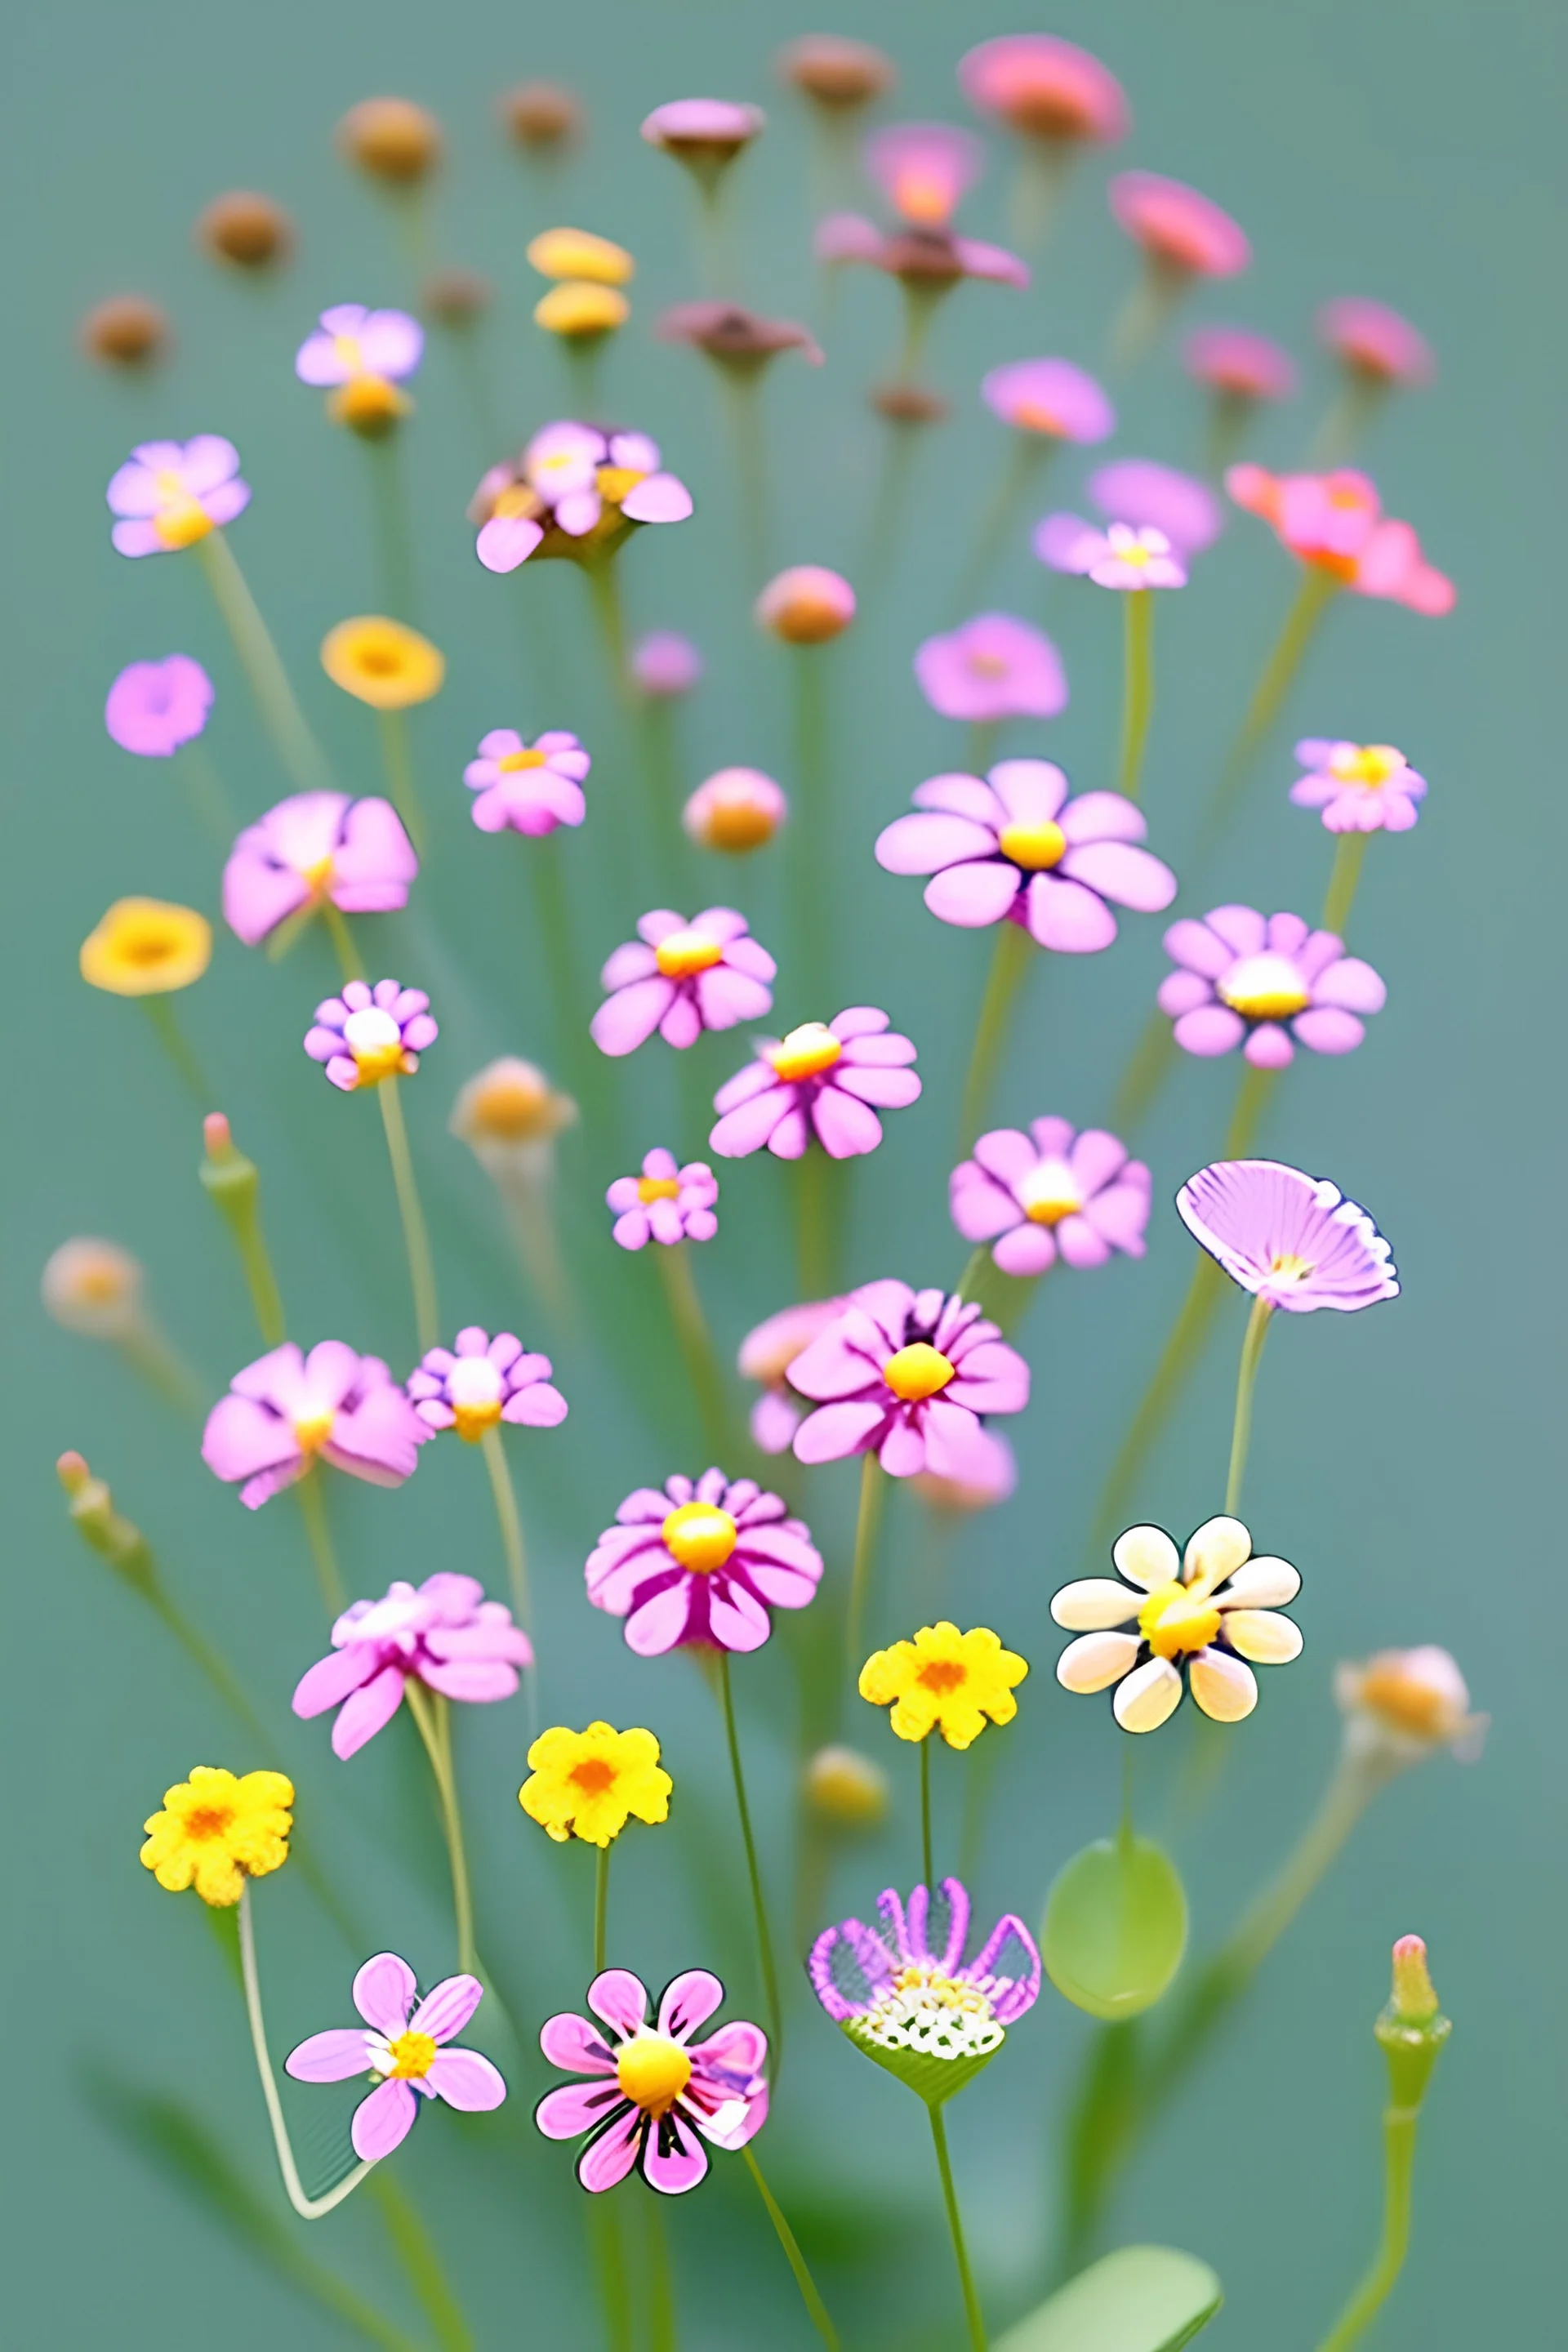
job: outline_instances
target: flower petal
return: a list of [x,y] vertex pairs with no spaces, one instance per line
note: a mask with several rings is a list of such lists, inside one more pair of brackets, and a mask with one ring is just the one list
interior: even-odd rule
[[1182,1559],[1173,1540],[1163,1529],[1151,1525],[1137,1525],[1121,1533],[1112,1549],[1112,1559],[1120,1573],[1146,1591],[1178,1578]]
[[1197,1652],[1190,1660],[1189,1672],[1194,1699],[1209,1718],[1218,1722],[1236,1722],[1243,1719],[1254,1710],[1258,1696],[1257,1680],[1247,1664],[1212,1647]]
[[448,2042],[468,2022],[483,1995],[483,1986],[476,1977],[461,1973],[440,1981],[423,2000],[409,2021],[409,2030],[428,2035],[439,2044]]
[[598,1974],[589,1986],[586,1996],[589,2008],[624,2039],[638,2031],[646,2022],[649,2000],[643,1983],[631,1971],[613,1968]]
[[625,2116],[612,2121],[584,2150],[577,2167],[577,2178],[584,2189],[596,2194],[611,2188],[626,2176],[635,2163],[644,2131],[644,2117],[628,2101]]
[[1064,1688],[1083,1695],[1098,1692],[1127,1676],[1133,1668],[1141,1644],[1137,1636],[1108,1630],[1086,1633],[1067,1646],[1057,1662],[1057,1679]]
[[656,2031],[682,2043],[714,2013],[724,1999],[723,1983],[710,1971],[698,1969],[684,1971],[671,1981],[660,1998]]
[[370,2074],[371,2066],[366,2036],[363,2029],[341,2029],[325,2031],[309,2038],[290,2052],[285,2061],[285,2071],[294,2079],[304,2082],[335,2082]]
[[417,1988],[415,1973],[405,1961],[394,1953],[382,1953],[366,1961],[356,1973],[352,1989],[353,2002],[367,2024],[390,2040],[404,2032]]
[[1300,1591],[1301,1580],[1299,1571],[1284,1559],[1258,1555],[1247,1560],[1231,1577],[1215,1598],[1222,1611],[1232,1608],[1271,1609],[1287,1606]]
[[643,2152],[642,2171],[650,2188],[668,2195],[683,2194],[698,2185],[709,2170],[709,2159],[703,2144],[678,2106],[650,2126]]
[[615,2059],[602,2029],[576,2012],[560,2012],[549,2018],[540,2031],[540,2047],[550,2063],[569,2072],[595,2075],[615,2073]]
[[556,2140],[576,2138],[601,2126],[617,2107],[627,2104],[614,2074],[598,2080],[563,2085],[547,2094],[535,2109],[535,2126],[544,2137]]
[[1116,1719],[1124,1730],[1139,1734],[1150,1732],[1165,1723],[1179,1703],[1183,1687],[1182,1675],[1169,1661],[1153,1657],[1127,1675],[1118,1687],[1112,1703]]
[[1237,1518],[1222,1514],[1210,1518],[1198,1528],[1188,1541],[1183,1559],[1182,1575],[1189,1584],[1200,1576],[1207,1578],[1213,1586],[1237,1571],[1251,1557],[1252,1544],[1249,1529]]
[[1135,1617],[1142,1604],[1140,1594],[1124,1584],[1110,1579],[1085,1579],[1075,1581],[1061,1589],[1051,1601],[1051,1615],[1059,1627],[1077,1632],[1089,1632],[1121,1626]]
[[362,2161],[374,2162],[389,2156],[405,2139],[416,2118],[419,2102],[409,2080],[395,2077],[381,2083],[356,2109],[351,2124],[351,2139],[355,2154]]
[[455,2108],[466,2112],[486,2112],[500,2106],[508,2095],[505,2079],[490,2061],[480,2053],[467,2049],[444,2048],[438,2051],[425,2079],[432,2092]]
[[1272,1610],[1242,1609],[1225,1611],[1222,1621],[1225,1639],[1242,1658],[1267,1664],[1289,1663],[1300,1654],[1304,1641],[1300,1628],[1290,1618]]

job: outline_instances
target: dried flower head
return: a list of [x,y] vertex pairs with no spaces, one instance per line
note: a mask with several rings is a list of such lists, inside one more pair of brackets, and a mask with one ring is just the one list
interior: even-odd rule
[[205,972],[211,958],[212,934],[208,919],[192,908],[147,898],[129,898],[114,902],[81,945],[79,961],[81,976],[92,986],[124,997],[165,994],[191,985]]
[[448,267],[433,272],[424,279],[420,297],[423,309],[438,324],[457,331],[468,327],[489,308],[495,296],[492,282],[480,272],[460,267]]
[[589,1723],[582,1733],[559,1725],[544,1731],[528,1748],[530,1777],[518,1792],[521,1809],[558,1843],[572,1837],[606,1849],[633,1817],[651,1826],[666,1822],[674,1782],[660,1764],[660,1744],[651,1731],[639,1727],[619,1732],[602,1720]]
[[886,53],[865,41],[832,35],[807,35],[789,44],[777,55],[776,68],[781,79],[831,116],[841,117],[866,106],[892,89],[897,81],[897,67]]
[[396,187],[410,187],[427,177],[442,159],[444,142],[440,125],[430,112],[415,102],[397,98],[374,98],[360,102],[340,120],[336,132],[337,145],[345,156],[373,178]]
[[528,80],[505,92],[498,102],[498,110],[506,131],[525,152],[551,153],[580,137],[584,126],[584,110],[572,93],[559,85],[542,80]]
[[344,691],[379,710],[404,709],[432,698],[440,689],[447,671],[444,655],[419,633],[393,619],[376,614],[346,619],[331,630],[321,645],[321,662],[329,677]]
[[255,191],[230,191],[214,199],[200,215],[195,226],[196,243],[214,258],[243,270],[261,270],[289,257],[295,241],[293,226],[287,213],[270,198]]
[[675,306],[660,314],[655,331],[661,341],[688,343],[732,373],[750,377],[784,352],[797,350],[810,364],[822,365],[824,353],[807,329],[791,320],[768,319],[734,304],[719,301],[697,301]]
[[226,1769],[197,1766],[187,1780],[165,1790],[163,1807],[144,1822],[147,1837],[139,1857],[166,1891],[182,1892],[193,1887],[210,1907],[229,1907],[238,1903],[247,1879],[275,1873],[288,1859],[295,1790],[285,1775],[270,1770],[253,1771],[237,1778]]
[[84,315],[78,331],[78,341],[85,356],[104,365],[127,368],[142,367],[165,356],[172,338],[167,314],[151,299],[135,294],[108,298]]
[[66,1241],[53,1252],[44,1265],[40,1286],[44,1308],[64,1329],[111,1342],[133,1338],[142,1328],[145,1277],[142,1264],[118,1243],[84,1235]]
[[888,1775],[876,1762],[850,1747],[836,1744],[820,1748],[809,1759],[802,1777],[802,1792],[810,1810],[822,1821],[839,1830],[854,1830],[872,1828],[888,1816],[890,1799]]

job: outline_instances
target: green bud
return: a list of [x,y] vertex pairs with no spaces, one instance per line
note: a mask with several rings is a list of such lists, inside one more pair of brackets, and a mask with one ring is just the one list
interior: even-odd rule
[[1391,2105],[1413,2111],[1420,2107],[1434,2065],[1451,2032],[1451,2021],[1441,2012],[1427,1966],[1426,1943],[1415,1935],[1401,1937],[1393,1948],[1393,1984],[1390,2000],[1378,2017],[1374,2030],[1388,2064]]
[[204,1120],[205,1156],[198,1171],[203,1185],[226,1214],[246,1213],[254,1204],[258,1184],[258,1168],[233,1143],[228,1119],[223,1113],[211,1113]]
[[141,1531],[114,1509],[110,1489],[104,1480],[93,1476],[85,1458],[70,1450],[58,1458],[56,1469],[68,1497],[68,1515],[87,1543],[141,1591],[151,1591],[156,1579],[155,1566]]

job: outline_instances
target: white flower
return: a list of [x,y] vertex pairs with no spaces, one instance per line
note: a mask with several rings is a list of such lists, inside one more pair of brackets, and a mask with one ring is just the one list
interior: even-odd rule
[[1436,1644],[1382,1652],[1362,1664],[1342,1663],[1335,1669],[1335,1696],[1345,1717],[1347,1748],[1359,1759],[1394,1770],[1416,1763],[1446,1747],[1462,1761],[1475,1761],[1480,1752],[1489,1718],[1469,1711],[1469,1693],[1452,1654]]

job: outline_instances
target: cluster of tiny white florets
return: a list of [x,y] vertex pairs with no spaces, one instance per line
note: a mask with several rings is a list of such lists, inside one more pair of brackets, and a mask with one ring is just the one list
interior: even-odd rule
[[852,2021],[851,2032],[882,2049],[913,2052],[943,2060],[967,2059],[994,2052],[1005,2040],[1005,2029],[996,2020],[988,1999],[973,1986],[946,1976],[932,1968],[905,1967],[866,2012]]

